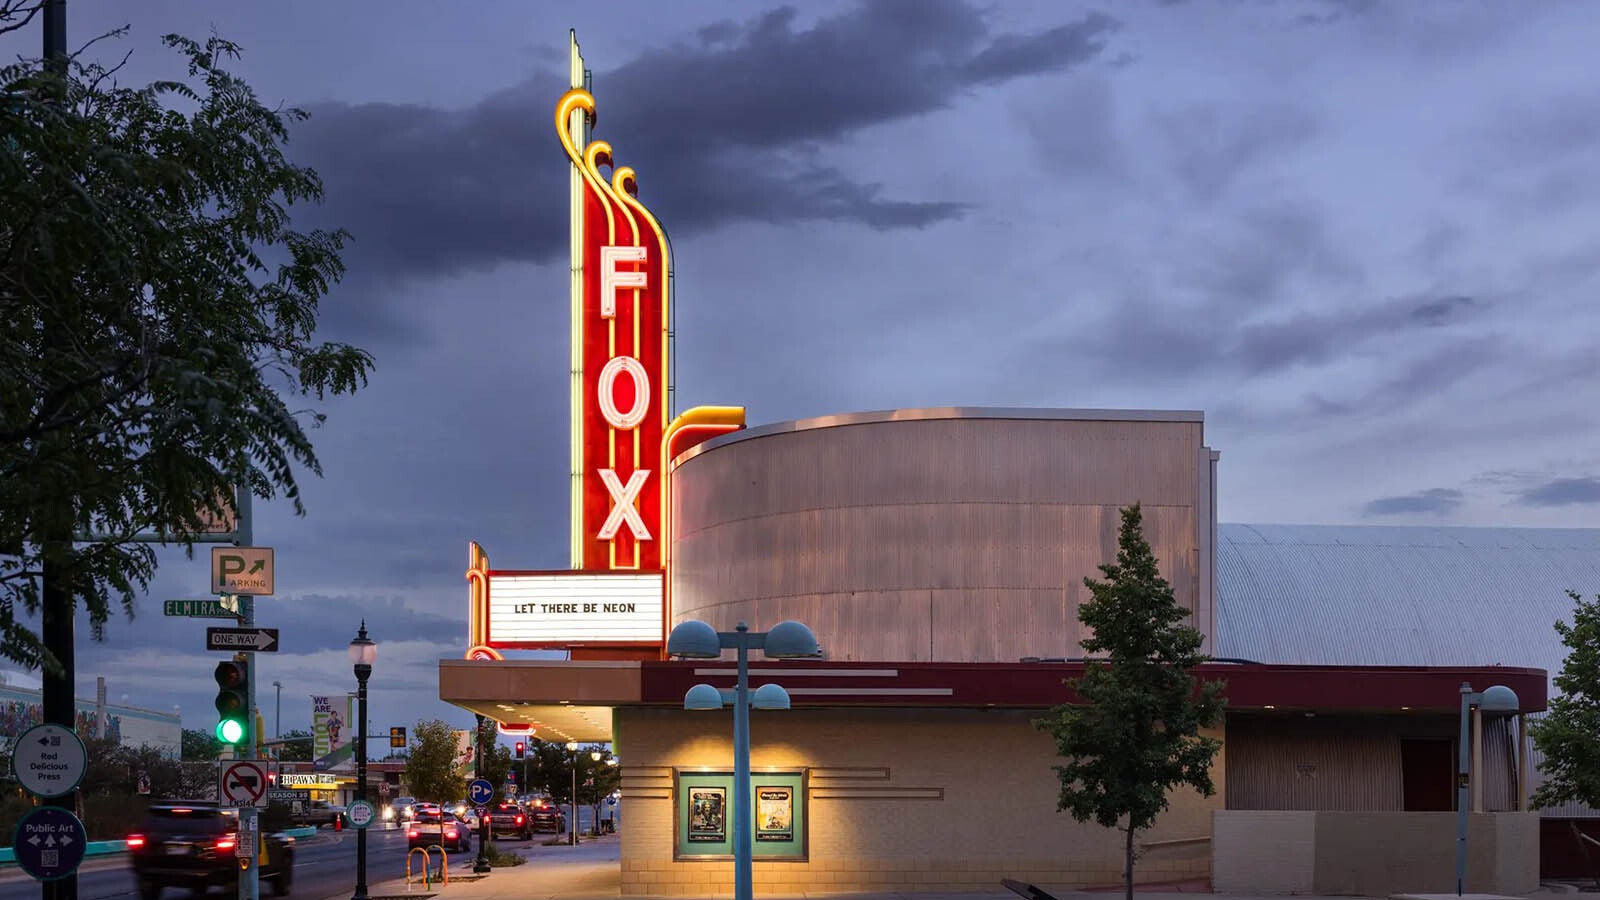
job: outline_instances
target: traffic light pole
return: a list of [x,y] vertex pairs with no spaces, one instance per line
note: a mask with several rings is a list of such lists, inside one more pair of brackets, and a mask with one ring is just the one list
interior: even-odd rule
[[[259,852],[262,844],[259,838],[259,819],[257,807],[246,806],[239,809],[241,839],[245,833],[254,836],[256,844],[248,858],[249,866],[240,871],[238,882],[238,900],[259,900]],[[254,759],[259,736],[255,732],[256,710],[256,681],[255,652],[244,652],[247,680],[245,720],[248,726],[244,758]],[[252,547],[253,539],[252,492],[247,484],[239,484],[236,497],[237,524],[235,542],[237,546]],[[238,595],[240,624],[247,628],[254,626],[254,598],[250,595]]]

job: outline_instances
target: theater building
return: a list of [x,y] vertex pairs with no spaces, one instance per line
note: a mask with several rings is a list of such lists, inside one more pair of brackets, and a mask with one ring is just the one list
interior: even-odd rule
[[[469,555],[467,658],[440,662],[440,698],[550,741],[612,742],[623,766],[622,893],[708,895],[731,885],[732,714],[683,710],[684,692],[698,683],[732,687],[733,662],[665,660],[664,639],[673,625],[696,618],[724,631],[800,620],[821,640],[821,659],[752,662],[752,685],[782,684],[793,708],[752,714],[755,887],[768,892],[993,888],[1005,877],[1060,889],[1120,881],[1121,834],[1058,813],[1053,741],[1031,721],[1072,696],[1063,682],[1083,672],[1079,610],[1098,565],[1115,558],[1120,508],[1138,502],[1160,568],[1215,658],[1196,673],[1228,684],[1213,797],[1181,789],[1141,843],[1140,882],[1209,879],[1218,890],[1370,894],[1454,890],[1456,747],[1461,685],[1510,687],[1520,700],[1512,718],[1473,717],[1468,891],[1522,894],[1538,887],[1539,817],[1522,809],[1530,778],[1522,716],[1545,709],[1550,654],[1528,664],[1461,637],[1493,633],[1489,619],[1465,628],[1461,614],[1493,609],[1493,597],[1456,598],[1457,607],[1426,605],[1429,553],[1395,556],[1374,545],[1330,552],[1317,534],[1216,524],[1218,453],[1207,446],[1199,411],[936,408],[848,414],[746,428],[740,407],[667,408],[670,249],[653,215],[634,198],[635,175],[587,132],[594,101],[573,43],[573,89],[557,105],[556,126],[573,171],[573,564],[562,572],[520,571],[474,544]],[[1600,575],[1594,546],[1550,577]],[[525,649],[566,649],[568,660],[506,658]],[[1430,566],[1462,565],[1461,553],[1432,556]]]

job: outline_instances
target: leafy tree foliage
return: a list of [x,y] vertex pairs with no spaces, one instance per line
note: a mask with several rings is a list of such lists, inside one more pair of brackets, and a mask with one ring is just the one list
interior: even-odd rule
[[278,747],[277,758],[282,761],[311,761],[314,741],[311,733],[302,729],[293,729],[281,735],[279,739],[283,742]]
[[[118,86],[115,71],[75,56],[65,70],[30,59],[0,69],[0,555],[0,656],[30,668],[61,669],[26,623],[45,601],[40,570],[52,564],[52,602],[85,605],[91,635],[101,638],[114,603],[131,615],[135,596],[147,586],[157,563],[152,547],[129,539],[154,528],[193,550],[189,537],[234,505],[231,489],[238,484],[260,497],[286,496],[302,514],[295,471],[321,472],[307,430],[322,414],[293,408],[294,399],[352,392],[365,384],[372,358],[359,348],[314,338],[320,300],[343,274],[344,231],[296,231],[290,225],[290,206],[320,200],[323,188],[315,172],[289,163],[281,149],[302,112],[263,107],[247,83],[224,68],[240,48],[216,36],[202,44],[170,34],[164,42],[187,62],[187,78],[134,88]],[[0,26],[13,27],[35,7],[0,0]],[[73,535],[98,536],[74,546]]]
[[411,793],[421,800],[443,803],[458,800],[465,796],[466,782],[457,769],[457,746],[454,728],[441,719],[418,721],[411,733],[411,751],[407,767],[406,779]]
[[212,733],[197,729],[183,729],[181,736],[181,758],[186,761],[203,761],[216,760],[220,754],[221,744]]
[[1058,706],[1034,725],[1051,733],[1065,763],[1054,767],[1060,782],[1058,806],[1080,821],[1125,831],[1125,885],[1127,900],[1132,900],[1136,833],[1149,828],[1169,804],[1168,795],[1174,788],[1187,785],[1210,797],[1215,791],[1209,770],[1221,742],[1198,734],[1221,721],[1223,683],[1198,684],[1188,670],[1208,659],[1199,652],[1204,636],[1183,621],[1190,615],[1177,601],[1168,582],[1161,575],[1143,531],[1140,505],[1122,509],[1117,560],[1099,567],[1105,581],[1084,578],[1092,598],[1080,607],[1080,618],[1092,634],[1082,642],[1084,651],[1104,658],[1087,664],[1084,676],[1067,682],[1083,703]]
[[1550,699],[1547,714],[1533,724],[1530,733],[1543,758],[1538,767],[1545,778],[1531,799],[1535,808],[1548,808],[1576,800],[1592,808],[1600,808],[1600,596],[1586,602],[1576,591],[1566,592],[1575,604],[1572,623],[1558,622],[1554,625],[1568,651],[1560,673],[1553,680],[1559,694]]
[[483,757],[477,761],[477,777],[484,778],[495,786],[495,800],[503,799],[507,773],[512,767],[512,758],[510,749],[500,744],[496,720],[485,718],[478,728],[479,745],[484,748]]
[[[572,803],[572,788],[574,765],[573,752],[566,749],[565,744],[534,739],[528,743],[526,765],[528,772],[527,790],[548,796],[559,805]],[[577,803],[592,806],[601,802],[620,785],[619,767],[609,764],[610,754],[604,750],[599,761],[592,760],[591,747],[583,746],[577,752]]]

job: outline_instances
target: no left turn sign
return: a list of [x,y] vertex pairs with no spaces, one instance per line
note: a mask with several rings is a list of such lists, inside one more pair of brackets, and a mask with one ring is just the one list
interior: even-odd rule
[[267,806],[268,781],[264,772],[256,763],[248,761],[232,761],[223,763],[221,771],[220,794],[225,804],[239,806]]

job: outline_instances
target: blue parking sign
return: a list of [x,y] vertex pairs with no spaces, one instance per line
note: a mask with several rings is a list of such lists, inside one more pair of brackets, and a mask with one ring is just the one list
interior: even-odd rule
[[493,797],[494,791],[493,785],[486,779],[476,779],[469,785],[469,800],[475,805],[487,804]]
[[87,836],[82,822],[70,811],[57,807],[37,807],[18,822],[13,839],[13,847],[18,865],[36,880],[51,881],[67,877],[75,872],[85,855]]

